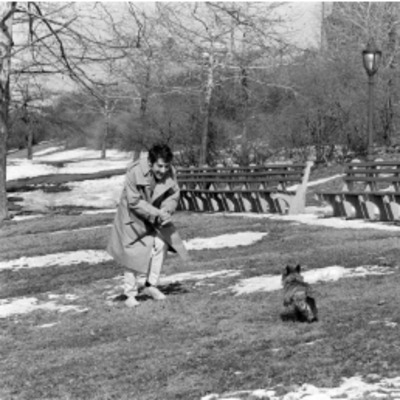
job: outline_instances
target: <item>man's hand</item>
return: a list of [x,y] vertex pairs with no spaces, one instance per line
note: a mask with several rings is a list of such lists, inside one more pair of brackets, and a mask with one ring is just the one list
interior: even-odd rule
[[162,209],[161,208],[159,217],[160,225],[163,226],[171,222],[172,222],[172,218],[170,213],[164,209]]

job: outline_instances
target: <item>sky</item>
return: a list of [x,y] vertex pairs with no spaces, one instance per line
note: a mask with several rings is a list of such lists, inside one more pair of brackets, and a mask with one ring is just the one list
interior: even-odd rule
[[[108,160],[101,160],[98,152],[83,148],[65,151],[62,147],[49,145],[46,150],[35,152],[33,162],[16,157],[8,157],[8,180],[60,172],[76,173],[125,168],[133,156],[129,153],[110,151]],[[200,400],[240,400],[245,392],[256,399],[268,396],[270,400],[331,400],[344,397],[349,400],[361,400],[374,394],[378,397],[398,394],[400,390],[400,377],[389,379],[383,378],[373,383],[366,383],[359,375],[343,380],[340,386],[333,388],[321,388],[306,384],[283,396],[278,396],[272,388],[261,388],[237,392],[217,393],[206,395]],[[46,207],[55,203],[93,207],[94,203],[98,209],[87,212],[114,212],[122,186],[122,180],[111,178],[107,180],[99,180],[71,183],[72,191],[53,195],[39,191],[14,194],[30,200],[25,204],[28,209],[44,212]],[[215,280],[231,277],[236,277],[236,283],[220,292],[212,293],[218,295],[229,292],[237,296],[248,296],[256,292],[268,292],[281,290],[281,275],[265,275],[249,278],[241,277],[243,271],[239,268],[234,270],[220,270],[190,271],[161,276],[160,284],[187,281],[196,281],[195,285],[212,285]],[[81,303],[79,296],[73,293],[61,294],[51,292],[42,294],[40,299],[33,296],[4,299],[0,299],[0,318],[19,318],[22,323],[24,315],[39,310],[57,314],[66,312],[83,313],[91,311]],[[98,263],[110,259],[107,253],[101,250],[80,250],[35,257],[22,257],[17,259],[0,261],[0,271],[4,270],[15,271],[26,268],[48,268],[78,264]],[[333,229],[349,228],[354,229],[381,229],[398,231],[400,227],[377,222],[372,224],[361,220],[343,220],[339,218],[321,218],[325,209],[316,207],[308,207],[306,213],[295,216],[285,216],[274,214],[234,214],[216,213],[214,217],[239,216],[246,218],[269,219],[287,221],[296,224],[305,224],[329,226]],[[314,269],[304,268],[303,275],[308,283],[328,282],[370,275],[388,275],[394,273],[395,269],[391,267],[368,265],[351,268],[344,266],[335,265]],[[198,237],[184,242],[189,251],[196,251],[240,246],[249,246],[265,238],[267,232],[248,232],[244,231],[207,238]],[[104,302],[109,305],[115,296],[122,288],[122,276],[117,276],[111,281],[104,282]],[[398,323],[386,318],[369,322],[395,329]],[[64,167],[58,169],[53,166],[46,165],[45,161],[65,161]],[[58,323],[56,318],[54,322],[38,325],[36,329],[50,329]],[[28,218],[41,218],[44,214],[34,213]],[[27,216],[15,216],[14,221],[24,220]],[[322,181],[310,181],[309,186],[314,185]],[[303,344],[309,346],[315,345],[316,341]],[[56,236],[64,231],[53,232]],[[139,281],[144,284],[144,276]],[[330,179],[338,178],[334,175]]]
[[[322,2],[296,2],[281,2],[285,5],[279,9],[278,14],[284,21],[278,30],[283,33],[288,41],[302,49],[320,47],[321,28]],[[108,11],[118,23],[122,16],[127,14],[124,2],[110,1],[97,2],[91,1],[79,1],[74,3],[73,11],[64,10],[65,14],[78,12],[83,21],[85,32],[94,38],[99,39],[103,39],[107,37],[107,32],[109,29],[105,22],[104,12],[103,8],[97,5],[98,3],[106,5]],[[70,91],[78,88],[77,84],[72,81],[67,75],[52,74],[46,76],[36,75],[35,80],[45,87],[46,91],[53,92],[55,97],[60,92]],[[27,35],[27,28],[26,24],[14,26],[14,40],[16,44],[25,43]],[[104,77],[104,67],[100,67],[92,64],[89,69],[83,68],[89,76],[97,80]],[[154,6],[155,2],[148,1],[144,2],[134,2],[149,14]],[[25,63],[22,53],[18,53],[14,59],[15,65]],[[257,4],[261,7],[262,12],[268,13],[269,11],[262,8],[267,2],[246,2]],[[74,26],[74,30],[81,30],[78,20]],[[54,1],[44,3],[59,3]],[[66,46],[68,49],[68,42]]]

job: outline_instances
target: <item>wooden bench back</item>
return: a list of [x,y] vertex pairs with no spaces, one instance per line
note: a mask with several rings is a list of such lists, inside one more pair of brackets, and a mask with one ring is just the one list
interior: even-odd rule
[[289,184],[300,183],[303,181],[306,169],[306,164],[273,164],[269,165],[245,167],[225,167],[217,168],[211,167],[199,168],[181,168],[177,170],[178,181],[182,189],[225,189],[229,190],[242,189],[263,189],[272,188],[280,190],[286,190]]
[[400,191],[400,162],[394,161],[376,161],[372,162],[353,162],[346,164],[343,190],[346,191],[358,191],[357,190],[370,192],[379,191]]

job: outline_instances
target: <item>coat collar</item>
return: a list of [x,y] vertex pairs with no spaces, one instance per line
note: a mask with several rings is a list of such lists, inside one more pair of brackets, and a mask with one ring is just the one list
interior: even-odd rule
[[138,185],[145,186],[150,184],[149,177],[150,179],[150,168],[147,157],[144,157],[132,163],[130,168],[127,169],[135,168],[136,166],[136,182]]
[[146,177],[150,177],[150,172],[151,174],[149,162],[147,157],[144,157],[140,159],[139,162],[143,176]]

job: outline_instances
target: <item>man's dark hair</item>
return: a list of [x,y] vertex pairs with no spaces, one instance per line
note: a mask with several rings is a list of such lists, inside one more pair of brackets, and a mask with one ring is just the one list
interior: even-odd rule
[[173,154],[169,146],[165,144],[154,144],[149,151],[148,156],[150,163],[153,164],[159,159],[161,158],[165,163],[171,163],[173,159]]

